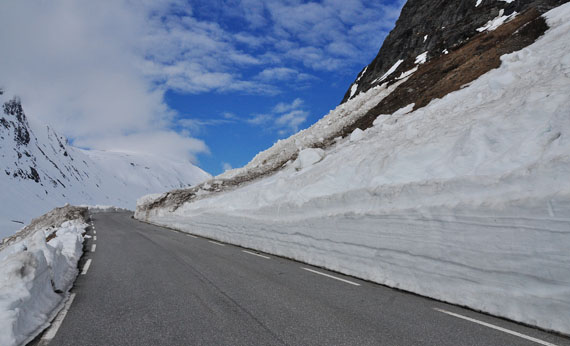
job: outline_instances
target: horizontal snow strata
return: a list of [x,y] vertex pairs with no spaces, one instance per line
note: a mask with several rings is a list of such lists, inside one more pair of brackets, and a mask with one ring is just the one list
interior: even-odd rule
[[570,335],[570,179],[570,3],[546,14],[549,30],[533,44],[519,51],[501,57],[502,64],[464,87],[413,111],[413,105],[395,113],[382,115],[354,141],[345,139],[326,149],[322,160],[299,171],[290,165],[272,175],[234,190],[184,204],[174,211],[166,207],[137,210],[137,218],[220,240],[295,259],[351,275]]

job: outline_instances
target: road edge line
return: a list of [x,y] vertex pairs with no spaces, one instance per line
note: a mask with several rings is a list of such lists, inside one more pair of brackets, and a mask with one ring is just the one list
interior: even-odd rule
[[514,331],[498,326],[472,318],[455,313],[443,309],[437,308],[432,308],[435,310],[442,313],[458,318],[474,323],[493,329],[515,336],[546,346],[558,346],[556,345],[536,338]]
[[68,310],[70,309],[71,305],[75,299],[76,293],[71,293],[64,307],[58,314],[47,331],[46,330],[44,334],[41,338],[38,346],[42,346],[47,345],[51,342],[56,335],[67,314]]
[[246,250],[242,250],[242,252],[252,255],[260,257],[267,259],[271,259],[270,257],[263,255],[259,254]]
[[304,270],[317,274],[324,276],[341,281],[355,286],[361,286],[361,284],[357,283],[344,279],[328,274],[324,273],[318,271],[303,267],[300,267]]

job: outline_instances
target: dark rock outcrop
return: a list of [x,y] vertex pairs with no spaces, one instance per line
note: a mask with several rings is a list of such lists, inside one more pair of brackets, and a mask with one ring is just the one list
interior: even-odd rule
[[1,118],[0,123],[7,129],[10,123],[14,128],[14,140],[17,146],[21,146],[29,144],[30,140],[29,125],[26,117],[22,107],[20,99],[16,97],[4,103],[3,106],[4,115],[9,116],[15,117],[15,121],[9,122],[5,118]]
[[[441,56],[446,49],[450,53],[479,33],[476,29],[483,26],[489,21],[497,17],[502,10],[504,15],[509,15],[515,12],[520,13],[532,8],[536,9],[539,13],[543,13],[569,0],[515,0],[510,3],[496,0],[484,0],[476,7],[477,0],[409,0],[403,8],[395,27],[386,38],[376,58],[359,75],[356,81],[348,89],[341,103],[343,103],[356,94],[367,91],[381,82],[377,80],[386,73],[399,59],[405,62],[391,75],[395,76],[409,69],[418,55],[427,52],[428,60]],[[354,93],[350,92],[355,83],[359,84]]]

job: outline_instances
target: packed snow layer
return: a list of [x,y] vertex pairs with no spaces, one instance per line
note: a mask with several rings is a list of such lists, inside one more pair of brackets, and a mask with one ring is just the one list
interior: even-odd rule
[[[57,230],[51,229],[39,230],[28,237],[5,248],[0,253],[0,345],[7,346],[25,344],[47,325],[66,297],[67,292],[71,287],[77,274],[77,263],[82,253],[83,233],[87,225],[81,220],[65,221]],[[46,243],[46,237],[54,232],[57,236]]]
[[570,144],[570,3],[547,13],[548,32],[530,47],[502,57],[501,68],[490,71],[466,87],[415,111],[411,105],[391,115],[381,115],[357,142],[345,139],[326,151],[322,160],[300,170],[291,165],[271,176],[238,189],[188,203],[173,211],[165,209],[137,210],[137,218],[189,232],[291,258],[358,277],[570,335]]

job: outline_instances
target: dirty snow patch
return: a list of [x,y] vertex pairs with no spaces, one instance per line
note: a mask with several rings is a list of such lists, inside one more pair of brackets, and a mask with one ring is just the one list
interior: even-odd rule
[[427,57],[428,51],[426,51],[417,56],[415,60],[415,64],[422,64],[426,62],[427,61]]
[[361,73],[357,79],[356,82],[360,81],[360,80],[364,75],[366,72],[368,68],[368,66],[366,66],[364,70]]
[[408,77],[414,73],[418,70],[418,68],[417,66],[407,71],[403,72],[402,72],[400,76],[395,79],[400,80],[401,80]]
[[513,12],[513,13],[507,16],[504,15],[504,9],[501,9],[499,13],[498,17],[495,18],[491,20],[484,26],[476,29],[478,32],[488,31],[492,31],[496,29],[503,24],[509,21],[513,18],[518,14],[517,12]]
[[380,78],[375,80],[374,82],[381,82],[394,72],[396,71],[396,70],[404,60],[400,59],[381,77]]
[[355,95],[358,88],[358,83],[357,85],[356,83],[352,85],[351,90],[350,97],[348,98],[351,98]]

